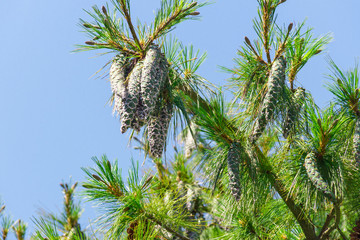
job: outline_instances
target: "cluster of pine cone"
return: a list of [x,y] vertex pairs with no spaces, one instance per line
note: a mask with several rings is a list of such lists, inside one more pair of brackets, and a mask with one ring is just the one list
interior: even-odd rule
[[164,93],[169,82],[168,73],[168,63],[161,51],[156,45],[151,45],[144,59],[138,59],[131,61],[125,55],[119,54],[113,60],[110,70],[110,78],[111,88],[114,95],[114,112],[120,114],[121,124],[121,132],[124,133],[130,128],[140,131],[141,127],[147,124],[147,130],[149,145],[149,152],[152,157],[161,157],[166,139],[168,127],[173,113],[173,106],[168,96]]

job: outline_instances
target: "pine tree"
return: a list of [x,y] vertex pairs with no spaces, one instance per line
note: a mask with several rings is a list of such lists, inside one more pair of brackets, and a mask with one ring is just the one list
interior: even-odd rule
[[[284,0],[258,0],[258,16],[253,22],[256,35],[254,41],[245,36],[244,44],[238,51],[232,68],[222,68],[231,73],[229,90],[214,87],[196,72],[206,57],[190,46],[184,46],[178,39],[167,37],[168,33],[183,21],[198,18],[200,9],[208,3],[189,0],[161,0],[161,6],[155,13],[155,20],[148,26],[139,21],[134,26],[131,15],[130,0],[111,0],[111,7],[94,8],[90,15],[92,22],[81,20],[85,31],[94,39],[80,46],[80,50],[107,50],[116,55],[110,70],[110,80],[116,108],[122,121],[121,132],[132,127],[131,140],[138,133],[143,135],[139,141],[140,147],[151,160],[154,167],[140,176],[137,162],[133,164],[125,181],[116,161],[110,162],[104,155],[101,160],[94,158],[96,167],[84,169],[88,179],[83,183],[85,196],[103,211],[97,226],[103,233],[103,239],[329,239],[345,239],[356,236],[358,230],[354,226],[360,215],[359,126],[359,75],[357,67],[344,72],[330,59],[329,64],[332,70],[328,87],[335,97],[329,105],[321,108],[316,105],[310,91],[302,87],[299,73],[309,60],[324,51],[331,40],[331,36],[314,37],[312,30],[304,28],[304,23],[296,24],[290,23],[283,27],[277,21],[277,9],[286,5]],[[185,129],[191,129],[191,123],[196,125],[196,133],[186,134],[195,138],[197,147],[192,148],[192,155],[177,146],[172,161],[166,161],[167,140],[169,132],[177,134]],[[234,94],[230,104],[225,101],[226,94]]]

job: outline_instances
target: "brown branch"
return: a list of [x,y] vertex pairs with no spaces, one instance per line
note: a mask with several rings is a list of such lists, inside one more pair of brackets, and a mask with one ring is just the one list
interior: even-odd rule
[[249,39],[247,38],[249,37],[245,37],[245,42],[248,44],[255,55],[257,59],[260,63],[266,64],[266,63],[261,56],[260,56],[252,45]]
[[329,214],[328,214],[324,224],[320,232],[319,237],[321,237],[328,228],[331,221],[334,217],[335,215],[335,211],[334,206]]
[[284,41],[280,44],[278,49],[275,54],[275,56],[273,60],[274,61],[281,56],[282,53],[284,52],[285,48],[290,32],[291,31],[293,27],[293,23],[290,23],[288,27],[287,35],[285,37]]
[[348,239],[341,229],[340,230],[339,226],[337,226],[337,229],[339,233],[343,240],[348,240]]
[[319,237],[320,239],[321,240],[329,239],[330,234],[336,229],[338,228],[340,221],[340,214],[341,214],[339,205],[338,203],[334,203],[335,215],[335,222],[331,227],[324,231],[322,235]]
[[[263,10],[262,8],[263,13],[262,18],[262,22],[263,32],[262,32],[265,50],[267,58],[268,63],[270,64],[271,62],[270,52],[269,43],[269,21],[270,15],[269,17],[269,12],[272,11],[271,1],[266,1],[268,0],[264,1]],[[268,9],[269,8],[271,9]]]
[[133,25],[132,22],[131,17],[129,11],[129,10],[126,5],[125,0],[122,0],[120,1],[121,9],[127,22],[131,33],[133,37],[133,38],[137,44],[140,48],[140,50],[143,50],[142,46],[139,41]]
[[269,163],[268,163],[266,158],[262,153],[258,146],[255,146],[256,151],[258,155],[260,155],[264,165],[268,168],[266,172],[266,174],[268,177],[273,186],[285,203],[296,219],[300,226],[307,239],[310,239],[315,240],[319,239],[316,235],[313,225],[310,220],[305,217],[305,213],[300,206],[296,204],[294,199],[293,199],[285,188],[284,185],[274,172],[273,172]]

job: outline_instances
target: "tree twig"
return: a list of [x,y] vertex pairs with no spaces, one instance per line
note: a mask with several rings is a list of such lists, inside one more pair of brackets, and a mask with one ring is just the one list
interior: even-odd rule
[[143,50],[142,46],[139,41],[133,25],[132,22],[131,17],[129,11],[129,10],[126,5],[125,0],[121,0],[120,2],[121,8],[123,12],[125,18],[127,22],[131,33],[133,37],[133,38],[139,47],[141,49],[139,50]]
[[324,224],[320,232],[319,237],[321,237],[328,228],[331,221],[334,217],[335,211],[334,206],[329,214],[328,214]]

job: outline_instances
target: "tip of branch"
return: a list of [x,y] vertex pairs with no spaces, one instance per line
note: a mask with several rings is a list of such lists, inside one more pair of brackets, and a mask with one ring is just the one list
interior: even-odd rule
[[288,32],[290,32],[291,31],[293,27],[293,23],[290,23],[288,27]]
[[72,185],[71,189],[73,190],[77,187],[78,183],[79,182],[74,182],[76,183]]
[[315,54],[316,55],[322,52],[322,50],[320,49],[316,51]]
[[87,23],[84,23],[83,26],[87,28],[92,28],[91,24]]
[[97,180],[102,182],[103,180],[97,175],[93,174],[92,177]]
[[245,36],[245,42],[249,45],[251,46],[251,43],[248,37]]
[[103,15],[107,15],[107,11],[105,6],[102,6],[102,12],[105,14]]
[[321,127],[321,121],[318,117],[317,122],[320,127]]
[[188,14],[194,16],[200,15],[200,12],[194,12],[192,13]]
[[111,170],[111,164],[109,160],[107,160],[107,164],[109,169]]
[[3,205],[0,209],[0,213],[5,209],[5,205]]
[[90,28],[101,29],[101,27],[99,26],[87,23],[85,23],[82,25],[86,28]]
[[198,3],[196,2],[194,2],[188,7],[191,8],[195,7]]
[[92,41],[86,41],[85,44],[90,45],[95,45],[96,43]]

